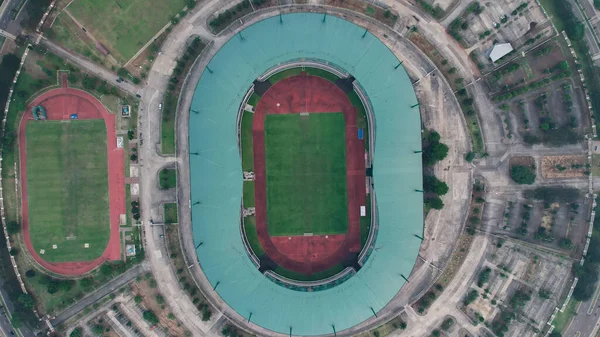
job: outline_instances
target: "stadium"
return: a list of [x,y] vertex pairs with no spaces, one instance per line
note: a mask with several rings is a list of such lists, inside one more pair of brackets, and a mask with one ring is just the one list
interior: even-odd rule
[[418,255],[423,229],[421,141],[421,123],[417,99],[410,80],[400,61],[383,42],[363,28],[343,19],[325,14],[295,13],[265,19],[243,29],[217,52],[205,68],[196,87],[190,111],[189,129],[191,210],[195,247],[201,269],[215,291],[228,306],[248,322],[277,333],[293,335],[325,335],[343,331],[373,317],[390,302],[407,281]]

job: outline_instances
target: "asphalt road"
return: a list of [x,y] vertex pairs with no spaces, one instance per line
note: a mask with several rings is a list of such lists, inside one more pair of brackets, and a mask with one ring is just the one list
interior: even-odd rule
[[145,271],[143,264],[140,264],[127,271],[116,278],[115,278],[88,296],[78,302],[64,311],[53,319],[51,320],[51,324],[55,326],[59,325],[80,312],[87,307],[95,303],[104,297],[108,295],[134,279]]
[[112,85],[117,87],[122,90],[129,93],[134,94],[138,93],[142,89],[128,82],[120,82],[122,83],[115,82],[118,76],[104,67],[98,65],[79,55],[67,50],[47,39],[42,37],[40,41],[40,45],[44,46],[53,53],[62,58],[70,61],[87,71],[107,81]]
[[0,15],[0,29],[5,30],[8,26],[9,24],[12,20],[12,11],[17,9],[22,0],[5,0],[1,7],[3,11]]
[[[582,303],[579,307],[576,315],[574,315],[572,322],[566,330],[564,336],[576,336],[578,332],[580,337],[595,337],[595,334],[593,334],[596,325],[600,320],[600,301],[596,302],[594,307],[590,310],[591,305],[592,307],[593,298],[586,302]],[[589,311],[592,314],[588,314]],[[600,287],[600,284],[597,286]]]

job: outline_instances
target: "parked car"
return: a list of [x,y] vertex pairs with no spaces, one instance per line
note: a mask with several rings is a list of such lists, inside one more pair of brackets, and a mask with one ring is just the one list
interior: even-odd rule
[[160,111],[161,109],[162,111],[162,103],[159,103],[158,107]]

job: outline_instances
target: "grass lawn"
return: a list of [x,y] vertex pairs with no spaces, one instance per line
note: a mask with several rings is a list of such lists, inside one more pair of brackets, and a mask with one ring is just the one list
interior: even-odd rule
[[159,173],[159,181],[160,189],[166,190],[167,189],[175,188],[176,186],[176,170],[174,169],[162,169]]
[[165,25],[186,6],[188,0],[121,0],[117,1],[107,0],[75,0],[67,8],[74,17],[97,39],[105,45],[116,59],[122,63],[126,62],[142,47]]
[[244,181],[243,184],[243,203],[244,207],[254,207],[255,203],[255,193],[254,195],[255,190],[255,186],[253,181]]
[[257,105],[259,100],[260,100],[260,96],[258,94],[254,93],[248,98],[247,104],[252,105],[250,106],[255,106]]
[[104,57],[100,54],[90,39],[83,39],[76,35],[85,36],[85,34],[66,13],[61,13],[56,19],[50,30],[51,31],[50,35],[54,40],[59,41],[62,46],[86,57],[97,63],[102,63]]
[[164,223],[167,224],[174,224],[178,223],[177,203],[165,203],[164,206]]
[[326,270],[309,275],[292,271],[279,266],[273,271],[276,273],[284,277],[295,280],[300,281],[313,281],[325,279],[334,275],[344,270],[344,268],[340,263]]
[[304,69],[300,67],[296,68],[292,68],[282,71],[271,76],[268,80],[272,85],[286,78],[298,75],[303,72],[309,75],[321,77],[325,79],[335,83],[339,78],[339,77],[333,74],[328,71],[317,68],[305,67]]
[[337,234],[346,233],[348,224],[347,197],[345,126],[343,113],[319,113],[306,116],[298,114],[275,115],[271,114],[266,116],[265,125],[265,148],[268,225],[269,234],[273,236],[284,235],[301,235],[305,233],[322,234]]
[[257,235],[256,228],[256,224],[255,216],[249,216],[244,219],[244,226],[246,237],[252,250],[256,256],[260,258],[265,253],[259,240]]
[[250,112],[245,111],[242,116],[241,129],[241,136],[242,158],[242,167],[244,171],[253,171],[254,169],[253,139],[252,130],[252,126],[254,114]]
[[560,310],[554,319],[553,324],[555,327],[555,331],[562,332],[567,326],[571,320],[576,314],[575,311],[580,302],[571,299],[565,309],[561,314]]
[[[27,147],[27,175],[30,233],[33,246],[36,251],[45,250],[44,259],[49,262],[86,261],[99,257],[105,249],[110,236],[106,127],[103,120],[77,120],[73,121],[56,121],[28,122],[26,131]],[[84,248],[84,243],[89,243],[89,248]],[[58,249],[53,249],[52,245],[57,245]]]
[[600,176],[600,154],[592,154],[592,162],[591,171],[593,176]]

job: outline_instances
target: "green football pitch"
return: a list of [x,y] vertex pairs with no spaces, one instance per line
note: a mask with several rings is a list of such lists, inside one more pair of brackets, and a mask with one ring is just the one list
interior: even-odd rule
[[[106,248],[110,234],[107,153],[106,130],[104,120],[75,120],[73,121],[29,121],[26,130],[28,202],[29,226],[30,236],[34,249],[39,253],[42,248],[45,252],[40,257],[49,262],[89,261],[99,257]],[[85,243],[89,244],[89,248],[85,248]]]
[[66,9],[97,39],[110,49],[114,57],[124,64],[155,35],[166,24],[187,5],[189,1],[183,0],[121,0],[117,1],[101,0],[75,0]]
[[267,115],[265,122],[265,154],[267,193],[267,211],[268,231],[271,236],[314,234],[346,234],[348,222],[345,129],[344,117],[342,113],[318,113],[305,116],[299,114]]

